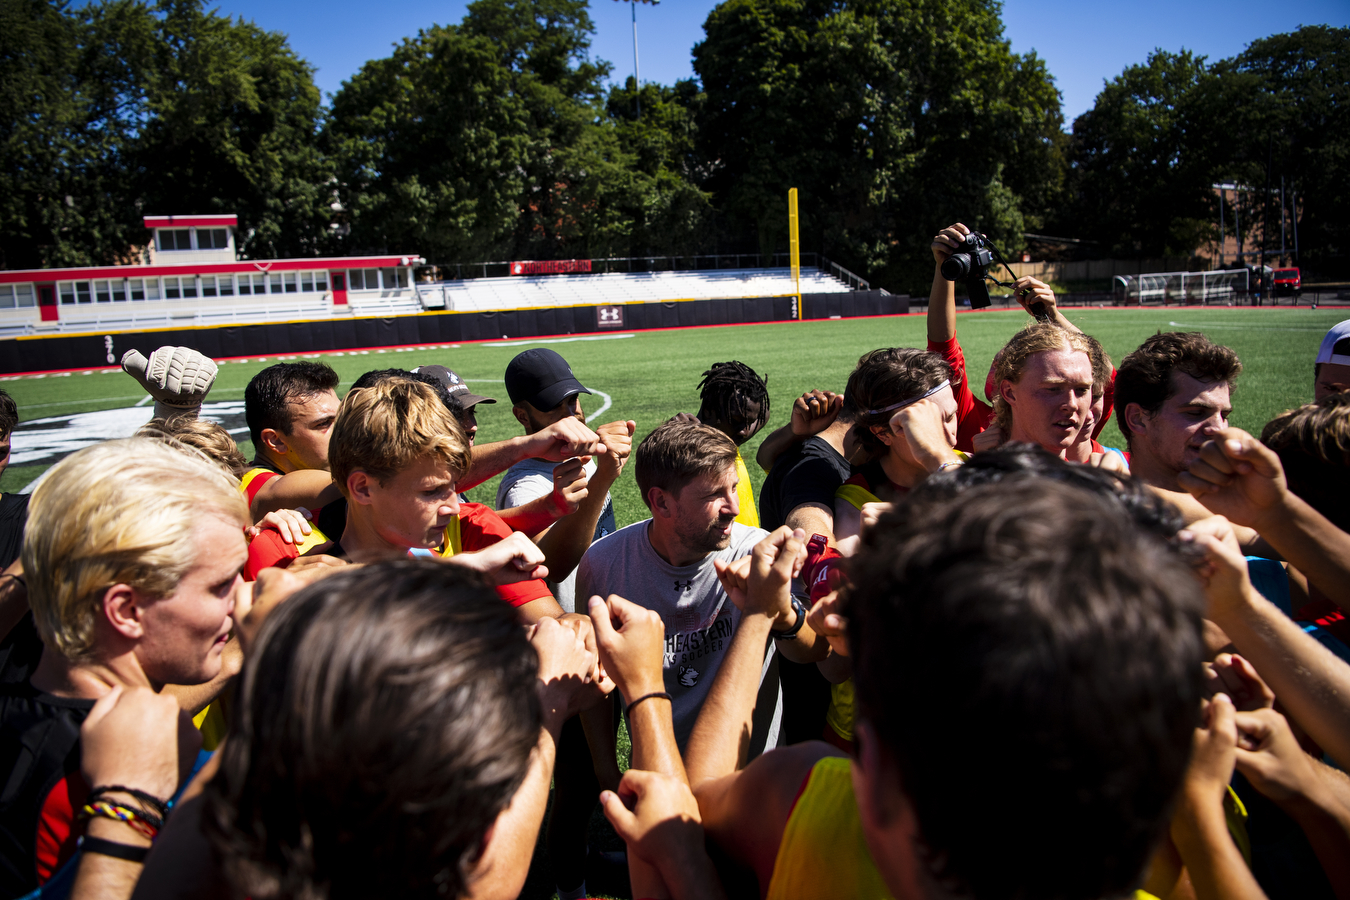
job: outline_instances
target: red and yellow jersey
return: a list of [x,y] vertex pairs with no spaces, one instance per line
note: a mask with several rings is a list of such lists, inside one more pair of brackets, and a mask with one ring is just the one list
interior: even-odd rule
[[[461,502],[459,515],[451,520],[444,531],[444,541],[438,552],[444,557],[485,549],[510,536],[514,532],[498,514],[482,504]],[[514,607],[522,606],[535,600],[554,596],[542,579],[532,579],[511,584],[495,586],[495,590],[501,598]]]

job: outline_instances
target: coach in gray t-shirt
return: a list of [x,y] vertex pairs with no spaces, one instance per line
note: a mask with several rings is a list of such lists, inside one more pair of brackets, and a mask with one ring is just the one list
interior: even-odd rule
[[[653,516],[593,543],[578,567],[577,592],[579,606],[592,595],[616,594],[659,613],[665,625],[664,683],[672,701],[675,736],[682,752],[741,619],[741,612],[729,599],[714,569],[714,560],[730,562],[747,555],[768,532],[734,522],[738,514],[736,448],[727,436],[707,425],[672,422],[660,426],[645,439],[637,451],[636,481]],[[809,627],[799,620],[767,647],[751,737],[751,756],[776,745],[781,707],[774,654],[775,645],[791,658],[809,662],[822,654]]]

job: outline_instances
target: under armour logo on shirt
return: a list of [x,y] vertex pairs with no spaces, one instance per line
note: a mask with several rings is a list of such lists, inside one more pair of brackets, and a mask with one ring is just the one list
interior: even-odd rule
[[674,589],[678,592],[682,591],[685,592],[690,592],[692,589],[692,578],[683,582],[677,579],[674,582]]

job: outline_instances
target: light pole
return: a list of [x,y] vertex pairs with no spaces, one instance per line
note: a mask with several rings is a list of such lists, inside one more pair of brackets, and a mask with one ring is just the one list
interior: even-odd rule
[[629,0],[632,11],[633,44],[634,58],[634,70],[636,113],[637,119],[641,119],[639,61],[636,20],[636,6],[638,2],[647,3],[654,6],[659,4],[660,0]]

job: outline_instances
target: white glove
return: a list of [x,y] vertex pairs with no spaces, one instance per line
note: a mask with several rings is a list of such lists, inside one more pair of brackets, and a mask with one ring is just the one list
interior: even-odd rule
[[134,348],[123,355],[121,363],[123,370],[137,381],[155,400],[154,415],[159,418],[167,418],[177,415],[196,416],[217,375],[217,367],[213,360],[191,348],[167,346],[155,349],[148,360]]

